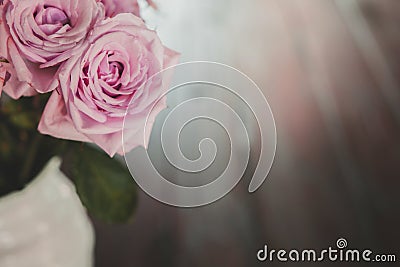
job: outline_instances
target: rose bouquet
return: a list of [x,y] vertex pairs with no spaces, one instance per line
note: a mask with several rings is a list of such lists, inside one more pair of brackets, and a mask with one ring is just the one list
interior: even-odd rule
[[[124,221],[131,216],[135,202],[135,187],[128,171],[113,157],[133,149],[138,146],[145,146],[149,138],[142,135],[149,110],[153,110],[149,118],[150,125],[159,111],[165,107],[165,101],[154,102],[166,91],[164,80],[143,86],[150,77],[164,69],[177,63],[178,54],[164,46],[155,32],[147,28],[140,16],[140,9],[137,0],[2,0],[0,4],[0,103],[0,196],[19,189],[34,177],[51,157],[58,156],[63,159],[62,170],[74,181],[82,201],[92,214],[108,221]],[[124,132],[129,138],[122,143],[123,124],[128,118],[130,127],[125,127]]]

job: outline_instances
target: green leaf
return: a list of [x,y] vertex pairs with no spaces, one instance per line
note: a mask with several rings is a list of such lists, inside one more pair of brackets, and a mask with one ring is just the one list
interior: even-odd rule
[[111,158],[103,152],[84,144],[73,143],[72,147],[69,152],[65,155],[61,169],[68,176],[76,183],[77,190],[82,202],[91,215],[102,221],[109,223],[125,223],[130,221],[133,217],[137,203],[137,187],[127,168],[115,159]]

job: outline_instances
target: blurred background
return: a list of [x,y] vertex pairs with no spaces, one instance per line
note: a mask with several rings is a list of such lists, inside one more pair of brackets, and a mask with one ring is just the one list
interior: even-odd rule
[[[370,249],[377,253],[393,253],[400,257],[400,137],[400,0],[222,0],[158,0],[159,10],[155,11],[145,7],[144,16],[151,27],[155,28],[165,44],[182,54],[181,61],[208,60],[230,65],[249,75],[262,90],[272,108],[276,122],[278,137],[276,158],[268,179],[256,193],[250,195],[247,190],[251,175],[251,166],[245,177],[230,194],[213,204],[195,209],[174,208],[160,203],[141,192],[135,220],[130,225],[112,226],[96,222],[96,267],[164,266],[184,267],[211,266],[261,266],[267,264],[257,262],[256,254],[265,244],[274,249],[334,248],[337,238],[346,238],[350,248]],[[257,148],[257,137],[251,147]],[[319,266],[327,266],[330,262],[322,262]],[[150,148],[157,154],[158,146]],[[331,265],[347,266],[345,262]],[[269,266],[281,265],[273,261]],[[199,133],[205,130],[198,126]]]

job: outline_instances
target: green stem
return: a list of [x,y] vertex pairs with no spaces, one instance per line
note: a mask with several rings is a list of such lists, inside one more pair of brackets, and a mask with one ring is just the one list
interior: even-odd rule
[[19,178],[20,178],[21,181],[25,182],[30,178],[29,175],[31,174],[32,168],[34,164],[40,144],[42,138],[42,134],[35,134],[35,135],[32,142],[28,152],[26,156],[26,160],[25,161]]

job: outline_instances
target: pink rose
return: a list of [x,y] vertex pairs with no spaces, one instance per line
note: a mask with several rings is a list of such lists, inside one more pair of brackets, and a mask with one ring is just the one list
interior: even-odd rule
[[101,2],[102,2],[105,8],[107,18],[108,17],[113,17],[121,13],[131,13],[137,16],[140,16],[140,9],[137,0],[97,0]]
[[[58,77],[59,83],[59,89],[53,93],[44,111],[39,126],[39,131],[44,134],[48,134],[58,138],[68,139],[96,143],[112,157],[115,153],[123,154],[122,137],[124,117],[127,113],[127,120],[125,126],[124,137],[129,136],[128,142],[125,138],[125,152],[141,145],[146,146],[149,136],[144,137],[143,132],[147,115],[153,104],[157,103],[154,113],[152,112],[147,125],[151,127],[156,115],[165,107],[165,98],[157,102],[166,89],[165,81],[161,80],[144,85],[148,78],[165,68],[177,63],[178,59],[177,53],[163,46],[160,40],[155,32],[147,29],[143,21],[134,15],[125,13],[105,20],[96,25],[88,39],[87,45],[80,48],[81,54],[73,56],[61,66]],[[151,133],[149,128],[146,133]]]
[[104,17],[104,8],[94,0],[6,0],[0,8],[2,18],[0,22],[0,56],[5,58],[11,63],[6,67],[11,76],[4,89],[11,97],[16,98],[32,95],[37,91],[42,93],[50,91],[57,86],[52,80],[58,69],[57,65],[73,55],[75,48],[84,41],[89,31],[98,20]]

